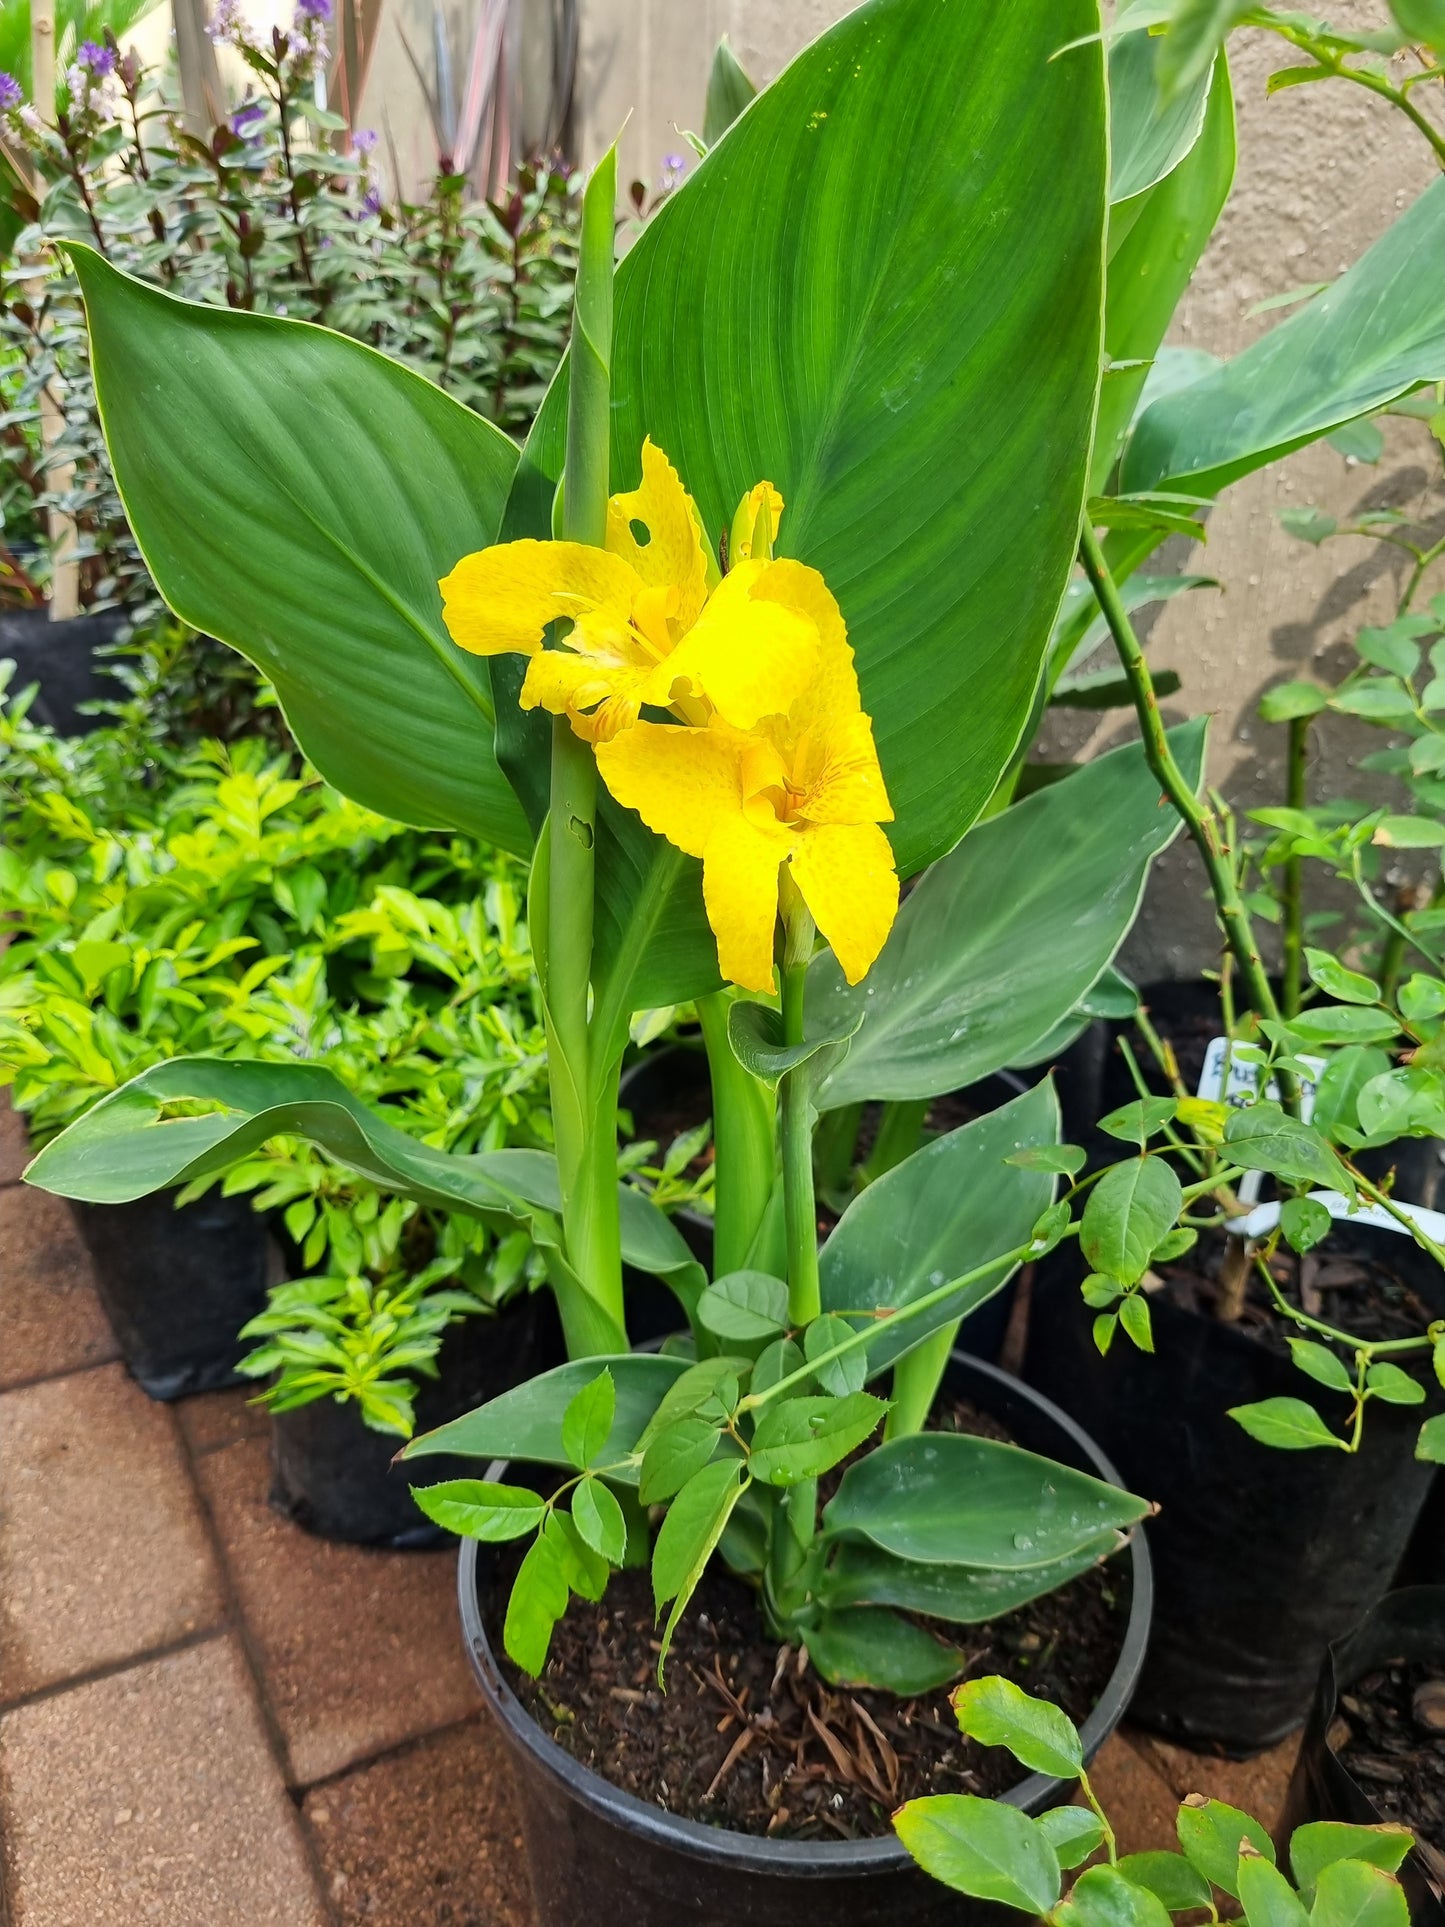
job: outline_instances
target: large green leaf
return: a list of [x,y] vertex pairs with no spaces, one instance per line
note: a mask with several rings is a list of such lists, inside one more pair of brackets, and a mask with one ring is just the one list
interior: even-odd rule
[[822,1518],[829,1537],[858,1537],[903,1560],[1013,1571],[1054,1564],[1097,1542],[1104,1533],[1131,1525],[1147,1515],[1149,1503],[1066,1466],[1008,1444],[959,1433],[917,1433],[885,1444],[849,1468]]
[[[48,1144],[26,1170],[27,1182],[60,1195],[102,1203],[121,1203],[222,1171],[274,1136],[303,1136],[375,1182],[429,1206],[526,1226],[546,1255],[564,1319],[570,1325],[604,1317],[564,1263],[558,1225],[561,1206],[555,1162],[547,1153],[516,1149],[464,1156],[438,1150],[415,1139],[363,1104],[325,1066],[182,1057],[154,1067],[102,1101]],[[686,1302],[694,1301],[706,1280],[670,1221],[631,1186],[619,1188],[623,1257],[627,1263],[668,1279]]]
[[1148,406],[1132,434],[1122,465],[1122,486],[1133,491],[1174,487],[1205,495],[1347,422],[1399,397],[1420,383],[1445,378],[1445,287],[1426,266],[1445,254],[1445,181],[1435,181],[1344,276],[1239,355],[1199,381]]
[[[1177,835],[1179,819],[1162,801],[1139,746],[1128,744],[975,827],[955,852],[933,867],[906,900],[878,962],[862,984],[850,988],[830,953],[815,959],[807,985],[807,1029],[836,1036],[860,1010],[865,1018],[847,1057],[824,1083],[817,1102],[824,1109],[867,1098],[920,1098],[960,1088],[1027,1055],[1076,1005],[1107,966],[1135,918],[1151,859]],[[1174,752],[1189,779],[1197,783],[1203,766],[1205,722],[1200,718],[1170,732]]]
[[[819,1265],[823,1310],[839,1313],[903,1307],[946,1282],[1028,1242],[1031,1229],[1053,1198],[1054,1179],[1047,1172],[1007,1165],[1004,1158],[1025,1147],[1058,1142],[1059,1113],[1052,1086],[1046,1079],[1030,1092],[928,1144],[869,1186],[851,1203],[824,1246]],[[895,1332],[884,1319],[868,1349],[869,1374],[880,1372],[939,1327],[965,1315],[1000,1290],[1012,1273],[1001,1268]]]
[[[872,0],[810,47],[752,103],[649,226],[618,271],[613,360],[613,489],[635,485],[647,434],[675,461],[716,540],[746,488],[768,476],[786,497],[778,549],[822,570],[846,617],[896,816],[889,832],[905,875],[948,850],[979,812],[1018,740],[1074,550],[1097,382],[1105,179],[1104,94],[1098,45],[1050,56],[1099,25],[1091,0]],[[599,969],[607,986],[640,890],[658,938],[643,981],[617,998],[659,1004],[716,982],[693,863],[678,864],[661,894],[640,871],[635,846],[616,861],[617,812],[606,809],[600,842]],[[545,534],[564,451],[565,376],[558,377],[529,440],[503,532]],[[502,757],[537,810],[537,756],[504,708]]]
[[[1158,72],[1162,40],[1145,32],[1115,34],[1110,40],[1107,67],[1110,123],[1110,201],[1116,204],[1134,200],[1179,166],[1201,135],[1213,81],[1224,74],[1221,62],[1206,68],[1186,89],[1165,91]],[[1132,0],[1117,9],[1116,19],[1122,20],[1140,0]]]
[[1009,1571],[918,1562],[898,1558],[865,1541],[844,1541],[818,1586],[819,1601],[828,1608],[868,1604],[883,1605],[963,1624],[985,1623],[1049,1593],[1083,1573],[1119,1547],[1119,1536],[1111,1532],[1085,1542],[1066,1559],[1046,1565]]
[[531,847],[524,817],[494,758],[491,690],[485,663],[456,649],[443,626],[438,581],[463,553],[489,544],[496,532],[518,456],[506,436],[423,379],[361,344],[315,325],[185,303],[119,273],[93,251],[76,245],[69,250],[85,296],[99,405],[119,489],[146,563],[176,614],[248,655],[274,681],[294,734],[317,767],[342,791],[399,821],[461,829],[521,852]]
[[[1234,107],[1226,56],[1218,55],[1198,138],[1171,169],[1111,210],[1104,337],[1106,357],[1093,462],[1092,488],[1102,488],[1116,461],[1148,375],[1194,269],[1214,229],[1231,187],[1236,159]],[[1116,61],[1125,54],[1154,68],[1161,42],[1146,34],[1132,34],[1115,43],[1110,60],[1111,84]]]

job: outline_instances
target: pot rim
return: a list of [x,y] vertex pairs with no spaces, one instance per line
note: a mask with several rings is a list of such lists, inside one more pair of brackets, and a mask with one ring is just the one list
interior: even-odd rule
[[[673,1814],[613,1785],[605,1776],[573,1759],[530,1718],[498,1667],[482,1620],[477,1587],[478,1541],[462,1539],[458,1565],[458,1596],[463,1635],[472,1671],[492,1715],[500,1722],[511,1744],[525,1749],[536,1766],[575,1800],[641,1840],[690,1852],[701,1860],[725,1867],[749,1866],[782,1877],[826,1873],[893,1873],[913,1863],[896,1835],[860,1841],[817,1842],[776,1840],[737,1832]],[[1142,1528],[1128,1541],[1134,1590],[1120,1653],[1102,1694],[1079,1730],[1087,1764],[1123,1719],[1143,1667],[1153,1609],[1152,1567]],[[1090,1436],[1058,1406],[1011,1374],[955,1348],[949,1364],[1025,1399],[1079,1447],[1100,1478],[1121,1485],[1116,1468]],[[1000,1797],[1011,1804],[1036,1812],[1071,1783],[1034,1772]],[[495,1461],[487,1468],[488,1479],[501,1478],[507,1462]]]

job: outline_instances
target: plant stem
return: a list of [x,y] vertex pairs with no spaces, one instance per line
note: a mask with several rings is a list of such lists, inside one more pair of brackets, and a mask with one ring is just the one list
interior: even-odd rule
[[931,1409],[959,1331],[962,1320],[952,1320],[930,1335],[904,1357],[898,1360],[893,1369],[892,1400],[885,1422],[885,1440],[916,1434],[922,1430]]
[[[801,1330],[821,1314],[818,1250],[818,1234],[812,1159],[812,1121],[808,1066],[804,1063],[781,1078],[781,1133],[790,1325]],[[785,1046],[803,1042],[804,989],[814,934],[813,919],[784,869],[781,892],[784,935],[782,977],[782,1014]]]
[[775,1106],[770,1090],[741,1066],[727,1039],[727,1017],[731,1001],[723,991],[694,1000],[709,1060],[712,1094],[715,1171],[714,1208],[714,1271],[717,1278],[748,1267],[776,1180]]
[[[1182,819],[1204,863],[1220,924],[1238,965],[1245,989],[1256,1014],[1276,1019],[1281,1015],[1259,953],[1228,853],[1221,840],[1215,811],[1201,804],[1175,761],[1159,711],[1156,694],[1144,655],[1093,531],[1087,524],[1081,530],[1080,551],[1083,566],[1111,632],[1134,699],[1148,765]],[[1281,1078],[1288,1106],[1293,1093]]]
[[[1298,1015],[1303,984],[1303,859],[1296,853],[1287,858],[1283,866],[1282,913],[1282,1009],[1286,1019]],[[1291,718],[1288,727],[1286,801],[1289,808],[1300,810],[1306,807],[1309,717]]]

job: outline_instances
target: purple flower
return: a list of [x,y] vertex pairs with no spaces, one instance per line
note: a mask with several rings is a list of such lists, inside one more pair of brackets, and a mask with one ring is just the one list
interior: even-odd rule
[[238,0],[218,0],[206,30],[209,38],[217,44],[231,44],[239,41],[242,29],[238,8]]
[[382,211],[382,200],[377,188],[373,187],[368,189],[362,199],[361,206],[364,213],[374,216],[380,215]]
[[87,39],[80,47],[77,57],[78,64],[97,78],[107,77],[114,73],[116,65],[116,55],[112,49],[100,45]]
[[682,173],[686,167],[686,159],[681,153],[671,153],[664,156],[663,164],[666,169],[673,173]]
[[265,103],[253,100],[245,103],[232,114],[230,124],[233,133],[244,139],[248,138],[257,125],[265,119],[267,110]]
[[296,11],[298,22],[329,22],[332,14],[331,0],[298,0]]
[[374,151],[378,143],[378,133],[372,129],[358,129],[352,137],[353,150],[359,155],[368,155]]
[[10,113],[22,103],[23,91],[18,81],[8,72],[0,71],[0,113]]

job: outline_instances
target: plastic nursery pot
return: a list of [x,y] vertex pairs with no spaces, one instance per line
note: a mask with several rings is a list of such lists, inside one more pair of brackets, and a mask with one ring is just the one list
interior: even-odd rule
[[[711,1085],[706,1054],[697,1046],[673,1043],[641,1059],[624,1073],[619,1086],[619,1105],[631,1112],[637,1137],[659,1140],[664,1150],[672,1137],[705,1121],[711,1114]],[[627,1278],[628,1323],[634,1343],[665,1337],[678,1327],[677,1298],[659,1280],[631,1271]],[[950,1128],[994,1109],[1031,1088],[1027,1080],[1006,1069],[937,1101],[958,1115],[945,1117],[939,1128]],[[1015,1279],[969,1316],[959,1337],[962,1347],[976,1356],[995,1362],[1002,1348],[1016,1296]],[[714,1251],[712,1217],[691,1208],[672,1213],[673,1222],[711,1277]]]
[[[392,1464],[402,1439],[366,1427],[354,1402],[326,1397],[272,1417],[272,1507],[308,1532],[332,1540],[397,1549],[428,1549],[447,1543],[452,1537],[424,1517],[410,1495],[416,1469]],[[439,1378],[420,1380],[415,1407],[418,1432],[433,1429],[556,1364],[563,1356],[550,1294],[527,1294],[516,1297],[492,1317],[470,1317],[448,1328],[437,1359]],[[427,1483],[475,1475],[475,1464],[458,1458],[427,1460]]]
[[177,1210],[171,1190],[125,1204],[71,1203],[80,1231],[92,1259],[97,1289],[130,1373],[152,1399],[169,1400],[239,1382],[234,1366],[250,1345],[237,1339],[241,1327],[263,1309],[267,1284],[268,1244],[265,1224],[245,1197],[225,1198],[214,1192]]
[[1273,1450],[1251,1439],[1227,1413],[1233,1406],[1310,1390],[1287,1356],[1206,1315],[1150,1297],[1156,1353],[1148,1356],[1119,1341],[1101,1358],[1079,1290],[1082,1261],[1071,1248],[1041,1265],[1034,1282],[1025,1376],[1079,1419],[1121,1469],[1123,1484],[1161,1506],[1149,1529],[1157,1592],[1154,1632],[1130,1719],[1188,1743],[1208,1742],[1239,1758],[1271,1746],[1303,1722],[1325,1647],[1357,1623],[1389,1586],[1430,1485],[1434,1469],[1414,1458],[1421,1408],[1371,1404],[1360,1453]]
[[[1412,1823],[1409,1812],[1387,1815],[1373,1801],[1365,1783],[1354,1776],[1332,1748],[1328,1737],[1337,1715],[1340,1698],[1368,1674],[1392,1661],[1423,1661],[1445,1670],[1445,1586],[1415,1586],[1388,1594],[1348,1636],[1331,1644],[1321,1665],[1309,1719],[1287,1798],[1283,1833],[1307,1822],[1332,1821],[1375,1826],[1390,1817],[1409,1827]],[[1445,1927],[1445,1860],[1436,1855],[1434,1868],[1418,1848],[1409,1855],[1399,1874],[1406,1891],[1413,1927]]]
[[[677,1923],[748,1923],[748,1927],[797,1927],[800,1922],[828,1921],[830,1927],[955,1927],[1018,1919],[991,1904],[965,1900],[924,1876],[893,1836],[864,1841],[798,1842],[741,1834],[682,1818],[614,1787],[602,1776],[576,1762],[541,1731],[520,1705],[499,1668],[485,1627],[496,1567],[492,1547],[462,1543],[459,1571],[460,1610],[468,1657],[515,1771],[539,1927],[571,1927],[582,1910],[593,1927],[677,1927]],[[1117,1477],[1107,1458],[1079,1426],[1030,1388],[984,1362],[955,1351],[944,1386],[1002,1421],[1020,1444],[1112,1481]],[[1131,1543],[1132,1600],[1120,1655],[1104,1693],[1080,1731],[1090,1758],[1123,1718],[1142,1664],[1149,1631],[1152,1596],[1149,1552],[1138,1534]],[[1035,1773],[1004,1796],[1031,1813],[1070,1796],[1071,1788]]]
[[1445,1586],[1445,1476],[1437,1470],[1427,1498],[1418,1518],[1415,1529],[1395,1577],[1395,1584],[1400,1587],[1422,1585]]
[[38,694],[30,712],[31,719],[67,736],[84,735],[103,725],[105,717],[82,713],[81,705],[121,694],[119,686],[106,672],[104,661],[97,661],[97,651],[115,643],[130,618],[118,609],[52,623],[47,608],[0,614],[0,658],[16,662],[12,692],[37,683]]

